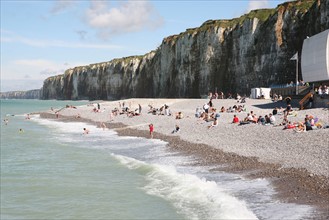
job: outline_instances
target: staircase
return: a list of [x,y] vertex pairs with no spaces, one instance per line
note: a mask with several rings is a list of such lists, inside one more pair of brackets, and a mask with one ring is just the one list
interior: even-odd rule
[[305,101],[306,103],[308,100],[313,94],[314,93],[310,92],[302,98],[299,102],[300,108],[300,110],[303,110],[304,108]]

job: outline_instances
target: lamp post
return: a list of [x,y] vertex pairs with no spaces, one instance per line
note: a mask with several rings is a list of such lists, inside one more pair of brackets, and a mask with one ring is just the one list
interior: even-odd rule
[[295,54],[294,55],[290,60],[296,60],[296,95],[298,95],[298,52]]

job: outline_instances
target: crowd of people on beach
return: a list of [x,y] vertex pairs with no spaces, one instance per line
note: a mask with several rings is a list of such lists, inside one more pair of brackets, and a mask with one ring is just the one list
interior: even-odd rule
[[[324,128],[329,128],[328,124],[326,126],[321,123],[318,118],[315,118],[311,115],[305,115],[304,121],[298,122],[293,122],[287,119],[290,117],[297,116],[297,110],[294,110],[291,105],[291,97],[287,97],[285,100],[287,104],[286,108],[279,107],[281,108],[275,107],[270,113],[263,116],[261,115],[257,116],[253,111],[247,112],[244,105],[235,105],[226,109],[223,105],[220,111],[221,113],[237,113],[246,112],[246,116],[242,120],[235,114],[234,115],[232,121],[233,124],[243,125],[252,124],[268,125],[279,126],[283,126],[283,130],[288,129],[293,129],[297,132],[302,132]],[[220,116],[220,114],[216,112],[216,108],[212,105],[212,97],[208,103],[204,104],[203,108],[197,107],[195,115],[198,118],[203,121],[212,122],[212,123],[208,128],[214,127],[218,125],[218,119]],[[277,121],[276,116],[280,116],[283,117],[282,122],[278,124]]]
[[[246,97],[242,97],[238,94],[235,95],[236,104],[229,106],[222,106],[218,109],[213,103],[213,99],[217,99],[225,97],[222,93],[218,94],[214,94],[210,93],[208,97],[210,99],[201,106],[198,106],[195,111],[195,116],[197,119],[198,124],[207,123],[207,128],[209,129],[217,127],[222,122],[219,120],[222,114],[228,114],[232,113],[232,118],[228,123],[236,124],[240,126],[244,126],[249,124],[270,125],[277,127],[281,125],[283,130],[292,129],[298,132],[302,132],[324,128],[328,128],[329,126],[323,124],[320,119],[311,115],[306,115],[303,121],[293,121],[289,119],[301,113],[297,110],[292,108],[291,103],[292,99],[289,96],[284,99],[282,97],[274,96],[273,102],[281,102],[286,104],[286,108],[279,107],[275,107],[272,111],[267,114],[261,115],[263,114],[258,115],[253,111],[247,111],[246,104],[247,100]],[[138,107],[133,109],[131,102],[127,103],[123,102],[118,102],[118,107],[116,107],[110,111],[110,122],[114,120],[114,118],[121,115],[125,115],[129,118],[142,115],[142,105],[138,103]],[[148,104],[149,109],[147,110],[147,114],[158,116],[168,116],[173,117],[177,120],[183,119],[187,117],[182,111],[175,112],[173,113],[168,105],[164,104],[159,107],[156,107],[152,104]],[[99,103],[93,103],[87,106],[92,106],[92,112],[99,113],[104,112]],[[181,130],[178,121],[171,133],[173,134],[177,133]],[[153,138],[154,128],[154,124],[149,124],[150,137]],[[90,131],[85,127],[82,134],[89,134]],[[106,127],[105,123],[101,123],[100,128],[101,126],[104,130]],[[76,118],[81,118],[81,116],[78,112]],[[57,118],[59,111],[55,111]],[[247,114],[241,118],[242,113]],[[66,108],[73,108],[70,106],[66,106]]]
[[325,95],[329,95],[329,87],[326,85],[322,85],[322,84],[317,88],[315,88],[315,93],[319,95],[321,96],[319,97],[324,97]]
[[[275,107],[269,114],[263,115],[257,115],[254,111],[247,112],[245,105],[241,104],[241,97],[237,94],[236,101],[237,99],[237,104],[228,107],[222,106],[218,112],[217,108],[213,105],[213,96],[201,107],[199,106],[196,108],[195,115],[199,122],[208,122],[212,124],[206,126],[208,129],[213,128],[219,125],[219,119],[222,114],[230,113],[234,113],[231,123],[241,125],[253,124],[278,126],[282,126],[283,130],[289,129],[293,129],[297,132],[301,132],[323,128],[328,128],[328,126],[324,126],[319,120],[318,118],[315,118],[311,115],[306,115],[304,121],[300,122],[293,122],[287,119],[291,117],[297,116],[298,112],[292,108],[291,104],[291,96],[279,101],[283,101],[287,104],[285,108],[279,107],[281,108]],[[168,105],[165,104],[158,108],[153,106],[154,105],[148,104],[149,109],[147,113],[150,114],[160,116],[174,116],[176,120],[184,118],[184,114],[180,111],[173,114],[170,109]],[[178,124],[176,124],[175,129],[171,133],[173,134],[179,132],[180,128]],[[246,116],[241,119],[236,115],[239,113],[243,113],[246,112]],[[154,124],[150,125],[150,134],[153,138]],[[278,117],[282,117],[282,121],[279,123]],[[246,99],[242,102],[245,103]],[[125,112],[124,110],[121,112]]]

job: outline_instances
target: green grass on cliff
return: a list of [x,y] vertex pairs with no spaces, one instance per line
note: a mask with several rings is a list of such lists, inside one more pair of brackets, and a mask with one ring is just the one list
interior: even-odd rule
[[193,33],[198,32],[204,32],[214,27],[232,28],[236,26],[237,25],[242,25],[246,20],[250,19],[257,18],[262,21],[265,21],[272,15],[276,12],[276,9],[261,9],[259,10],[254,10],[247,14],[241,16],[241,17],[228,20],[209,20],[203,23],[200,27],[187,29],[186,31],[181,33],[178,35],[173,35],[166,38],[165,39],[166,42],[172,41],[176,41],[179,38],[187,34],[189,35],[193,35]]
[[279,9],[283,7],[287,10],[295,10],[299,11],[303,13],[307,12],[314,4],[318,0],[301,0],[297,1],[287,2],[280,4],[277,8],[271,9],[265,9],[253,10],[247,14],[245,14],[237,18],[226,20],[209,20],[205,22],[199,27],[186,29],[186,31],[179,34],[170,36],[164,39],[165,42],[169,43],[169,42],[173,45],[177,39],[186,35],[192,35],[199,32],[204,32],[211,29],[215,27],[229,28],[233,28],[239,25],[241,26],[247,20],[257,18],[261,21],[264,22],[269,19],[272,15],[276,14]]
[[295,10],[293,9],[300,11],[304,13],[308,11],[314,4],[317,0],[298,0],[300,1],[287,2],[283,3],[279,5],[278,4],[278,9],[279,7],[283,7],[287,10]]
[[[216,20],[214,23],[212,20],[212,24],[213,22],[215,26],[219,26],[225,28],[232,28],[236,26],[237,25],[242,25],[246,20],[250,20],[256,18],[260,19],[259,20],[264,22],[265,21],[276,12],[276,9],[262,9],[258,10],[254,10],[247,14],[241,16],[241,17],[233,19],[227,20]],[[210,25],[206,22],[201,26],[201,30],[203,28],[207,28],[208,25]]]
[[114,59],[110,62],[121,62],[128,63],[133,60],[136,59],[140,59],[140,60],[145,56],[143,55],[135,55],[137,56],[132,56],[120,58]]
[[237,25],[242,25],[246,20],[250,19],[257,18],[262,21],[265,21],[272,15],[276,12],[276,9],[262,9],[258,10],[254,10],[247,14],[241,16],[241,17],[228,20],[209,20],[203,23],[200,27],[194,28],[186,29],[186,31],[181,33],[178,35],[173,35],[166,38],[165,39],[166,42],[172,41],[176,41],[179,38],[187,34],[189,35],[193,35],[193,33],[198,32],[204,32],[214,27],[232,28],[236,26]]
[[192,31],[204,31],[211,27],[215,26],[219,26],[225,28],[232,28],[236,26],[237,25],[241,25],[247,20],[257,18],[261,21],[266,21],[269,17],[273,15],[278,11],[279,7],[284,6],[286,10],[295,10],[293,9],[300,11],[304,13],[308,11],[313,5],[316,1],[317,0],[301,0],[299,1],[287,2],[280,5],[277,8],[273,9],[265,9],[253,10],[248,13],[243,15],[238,18],[231,19],[229,20],[211,20],[207,21],[200,26],[199,28],[191,29],[187,29],[187,32]]

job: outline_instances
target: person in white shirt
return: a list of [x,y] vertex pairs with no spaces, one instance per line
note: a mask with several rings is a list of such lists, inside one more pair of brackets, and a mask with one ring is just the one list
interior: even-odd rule
[[271,124],[275,124],[276,118],[275,120],[275,116],[271,113],[269,114],[270,118],[270,122]]
[[204,109],[207,114],[210,107],[208,104],[209,103],[205,103],[203,106],[203,110]]

